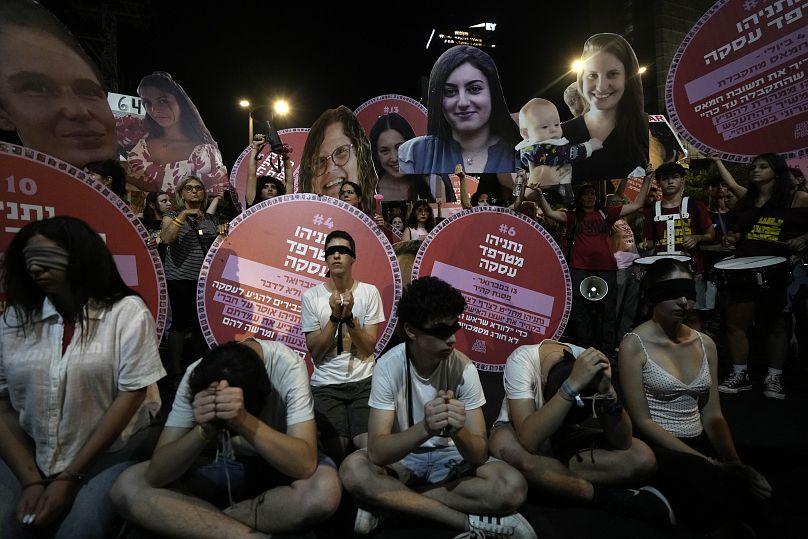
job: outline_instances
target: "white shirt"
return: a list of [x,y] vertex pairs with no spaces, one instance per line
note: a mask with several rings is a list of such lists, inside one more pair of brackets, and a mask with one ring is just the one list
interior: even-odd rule
[[[311,385],[316,386],[362,381],[373,374],[374,357],[361,359],[356,355],[358,351],[354,343],[341,354],[337,355],[336,333],[334,341],[319,366],[315,364],[311,377]],[[322,329],[328,324],[332,312],[329,303],[330,293],[323,282],[303,292],[301,303],[301,332],[306,333]],[[361,328],[386,321],[378,288],[370,284],[359,282],[353,292],[354,302],[352,311],[354,324]],[[347,335],[347,328],[343,326],[343,335]]]
[[[467,410],[481,408],[486,402],[477,369],[466,355],[455,349],[447,359],[443,360],[428,379],[421,378],[412,364],[410,367],[410,385],[412,396],[411,408],[408,401],[408,389],[407,366],[405,343],[400,343],[379,358],[373,378],[369,406],[381,410],[395,411],[396,418],[391,432],[400,432],[410,427],[409,410],[412,409],[413,425],[424,419],[424,405],[438,397],[438,390],[449,389],[455,391],[455,398],[463,402]],[[433,436],[420,445],[421,448],[454,446],[454,441],[448,437]]]
[[50,476],[61,472],[72,462],[120,391],[133,391],[148,387],[145,400],[120,435],[106,451],[121,449],[132,434],[147,426],[160,409],[160,399],[156,382],[166,374],[160,359],[154,319],[143,301],[137,296],[129,296],[120,300],[108,310],[89,309],[87,342],[83,342],[83,329],[77,323],[72,341],[62,355],[63,319],[46,297],[40,314],[22,331],[13,308],[0,317],[0,395],[8,396],[12,406],[18,413],[20,426],[34,440],[37,465],[45,475]]
[[[269,377],[271,389],[266,404],[258,417],[263,423],[280,432],[286,433],[288,426],[314,419],[313,403],[306,364],[295,352],[280,342],[253,339],[262,346],[263,360]],[[191,392],[188,384],[191,374],[202,359],[193,363],[187,368],[178,388],[171,411],[165,423],[165,427],[192,428],[196,423],[193,416],[192,404],[194,396]],[[231,441],[237,452],[254,453],[254,448],[239,436],[234,436]]]

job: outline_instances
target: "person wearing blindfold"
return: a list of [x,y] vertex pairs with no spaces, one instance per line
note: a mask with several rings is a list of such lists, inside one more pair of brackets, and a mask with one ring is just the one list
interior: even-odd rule
[[367,449],[357,451],[347,457],[339,470],[344,487],[354,497],[359,506],[354,528],[355,533],[367,534],[376,529],[387,514],[396,513],[424,518],[455,529],[469,531],[468,537],[490,536],[535,539],[536,535],[529,522],[516,511],[525,499],[527,488],[524,478],[508,464],[489,457],[483,407],[485,399],[478,372],[467,356],[455,349],[455,333],[461,329],[460,318],[467,304],[459,291],[436,277],[427,276],[414,280],[405,290],[396,308],[406,341],[394,347],[380,358],[374,374],[371,393]]
[[682,524],[710,532],[720,529],[734,537],[744,523],[759,532],[764,512],[761,499],[771,496],[771,487],[762,475],[749,466],[742,464],[735,447],[729,426],[721,411],[718,389],[716,345],[710,337],[688,326],[685,321],[696,302],[696,282],[688,265],[675,259],[665,258],[652,263],[640,283],[645,297],[651,305],[651,319],[641,324],[623,338],[619,352],[620,380],[626,406],[638,436],[653,448],[658,464],[658,472],[653,481],[669,499]]
[[380,293],[375,286],[355,280],[352,275],[352,268],[357,258],[354,239],[346,231],[336,230],[326,236],[324,253],[328,271],[328,280],[305,291],[302,297],[301,312],[301,326],[314,367],[311,377],[311,382],[314,399],[316,420],[325,452],[338,464],[351,448],[361,448],[367,445],[368,400],[375,358],[374,352],[378,339],[378,327],[385,319]]

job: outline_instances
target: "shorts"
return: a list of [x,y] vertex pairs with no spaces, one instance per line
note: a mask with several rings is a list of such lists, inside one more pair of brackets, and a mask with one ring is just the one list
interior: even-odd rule
[[372,376],[360,381],[311,387],[314,399],[315,419],[322,439],[326,440],[341,437],[351,439],[356,436],[366,433],[368,428],[369,408],[368,403],[372,381]]
[[[433,485],[445,482],[449,482],[470,474],[479,467],[472,465],[465,461],[455,446],[419,448],[407,455],[402,459],[385,468],[407,486],[418,486]],[[500,462],[495,457],[489,457],[485,464],[491,462]]]

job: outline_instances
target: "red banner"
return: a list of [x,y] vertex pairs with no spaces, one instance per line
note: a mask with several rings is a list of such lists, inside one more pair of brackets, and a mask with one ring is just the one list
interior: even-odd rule
[[[93,180],[84,172],[67,163],[28,148],[4,143],[0,145],[0,165],[4,178],[0,187],[0,259],[17,231],[28,223],[57,215],[65,215],[79,218],[100,234],[112,253],[118,269],[125,283],[140,294],[155,318],[158,336],[162,335],[166,320],[167,298],[163,268],[157,252],[147,248],[148,233],[128,205],[100,183]],[[5,291],[0,289],[0,313],[5,305]]]
[[354,279],[376,286],[381,295],[386,319],[376,347],[377,354],[385,347],[395,329],[396,321],[394,306],[401,295],[402,279],[395,253],[382,232],[369,217],[359,210],[337,199],[309,194],[294,194],[270,199],[248,209],[231,222],[229,236],[218,238],[208,253],[200,275],[197,296],[201,325],[207,341],[210,345],[254,336],[282,342],[306,358],[310,372],[312,367],[304,335],[300,329],[301,298],[304,291],[326,280],[326,267],[323,250],[325,238],[333,230],[345,230],[355,239],[357,258],[352,270]]
[[744,162],[763,152],[775,152],[790,158],[808,154],[808,25],[806,6],[801,2],[789,0],[719,0],[697,23],[686,36],[672,62],[667,79],[666,100],[668,113],[677,131],[702,152],[717,153],[722,159]]
[[544,228],[525,216],[500,207],[477,207],[444,220],[432,230],[419,249],[413,267],[413,277],[431,275],[446,281],[462,292],[468,304],[460,321],[463,328],[457,335],[457,348],[470,357],[479,370],[501,372],[508,356],[516,347],[537,343],[546,338],[560,339],[569,316],[572,298],[570,274],[561,249]]

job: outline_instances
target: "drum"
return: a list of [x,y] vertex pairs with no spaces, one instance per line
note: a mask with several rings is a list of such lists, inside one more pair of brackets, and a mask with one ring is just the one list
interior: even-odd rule
[[669,254],[660,254],[638,258],[634,260],[634,275],[637,280],[640,281],[651,264],[658,260],[665,258],[672,258],[690,265],[692,261],[691,257],[687,255],[675,254],[667,255]]
[[729,256],[713,265],[717,275],[717,285],[741,288],[752,287],[763,289],[785,286],[790,282],[791,278],[790,266],[786,258],[777,256],[762,256],[740,257]]

